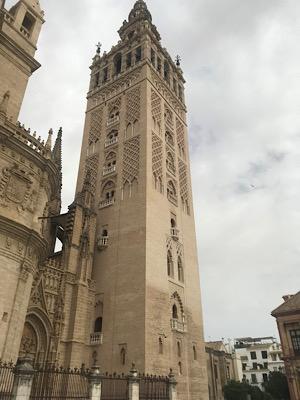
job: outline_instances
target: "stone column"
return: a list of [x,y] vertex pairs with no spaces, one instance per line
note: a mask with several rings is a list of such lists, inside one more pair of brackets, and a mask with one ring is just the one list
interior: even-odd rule
[[177,382],[175,378],[175,376],[171,368],[169,375],[168,374],[169,382],[169,400],[177,400],[177,392],[176,385],[177,387]]
[[101,381],[100,368],[96,366],[95,366],[93,367],[92,367],[91,371],[88,377],[89,383],[89,400],[100,400],[101,398]]
[[139,400],[139,383],[138,372],[135,367],[135,364],[133,364],[128,378],[129,378],[129,400]]
[[34,370],[31,363],[31,359],[27,358],[23,358],[18,360],[17,364],[14,371],[15,377],[14,375],[13,393],[12,400],[29,400],[31,391],[34,373]]

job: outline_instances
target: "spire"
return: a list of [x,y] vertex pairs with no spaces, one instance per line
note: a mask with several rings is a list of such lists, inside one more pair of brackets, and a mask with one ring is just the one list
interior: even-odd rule
[[53,148],[52,154],[52,158],[55,163],[61,172],[62,168],[62,128],[60,128],[58,132],[54,147]]
[[7,114],[8,105],[10,97],[10,93],[8,90],[4,95],[2,100],[0,104],[0,114],[2,114],[6,116]]
[[134,6],[129,15],[128,21],[131,22],[135,20],[141,19],[145,20],[146,19],[152,22],[152,16],[148,9],[146,4],[144,0],[137,0]]
[[47,151],[51,151],[52,143],[52,138],[53,132],[52,127],[49,131],[47,140],[45,146],[45,147]]

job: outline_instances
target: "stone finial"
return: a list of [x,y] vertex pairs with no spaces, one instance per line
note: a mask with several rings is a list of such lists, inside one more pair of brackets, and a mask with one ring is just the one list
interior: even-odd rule
[[47,140],[45,146],[46,150],[47,150],[51,151],[52,144],[52,140],[53,132],[52,127],[49,131]]
[[7,91],[3,96],[2,100],[0,104],[0,114],[7,115],[7,111],[10,97],[10,91]]

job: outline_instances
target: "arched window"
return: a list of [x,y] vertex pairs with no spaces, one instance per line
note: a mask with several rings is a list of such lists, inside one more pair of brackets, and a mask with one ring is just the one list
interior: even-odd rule
[[181,282],[185,281],[184,280],[183,266],[181,257],[178,257],[178,280]]
[[177,343],[177,353],[178,357],[181,357],[181,344],[179,340]]
[[176,222],[174,218],[171,218],[171,228],[176,228]]
[[109,122],[113,123],[116,119],[119,119],[119,111],[117,107],[114,107],[111,111],[109,115]]
[[126,349],[123,347],[120,352],[120,357],[121,365],[125,365],[126,363]]
[[98,317],[95,321],[94,326],[94,331],[95,333],[99,333],[102,332],[102,317]]
[[170,79],[170,69],[169,65],[167,61],[165,61],[164,64],[164,78],[168,83]]
[[178,364],[178,371],[179,375],[182,375],[182,364],[180,361]]
[[174,304],[172,308],[172,318],[174,319],[178,319],[178,310],[176,304]]
[[197,360],[197,350],[195,344],[193,347],[193,356],[194,360]]
[[167,154],[166,163],[167,168],[171,173],[175,174],[176,171],[175,166],[174,158],[172,154],[170,153],[172,152],[168,152]]
[[167,189],[167,195],[169,200],[174,202],[175,201],[177,200],[177,196],[175,187],[174,183],[170,180],[169,182],[168,180]]
[[115,56],[114,61],[115,74],[117,75],[121,73],[122,67],[122,55],[123,54],[119,53]]
[[115,183],[112,181],[107,181],[103,187],[102,192],[102,198],[107,200],[112,199],[114,198],[115,194]]
[[159,354],[163,354],[163,342],[162,338],[159,338]]
[[173,263],[172,254],[170,250],[169,249],[167,256],[167,268],[168,276],[173,277],[174,273],[173,268]]

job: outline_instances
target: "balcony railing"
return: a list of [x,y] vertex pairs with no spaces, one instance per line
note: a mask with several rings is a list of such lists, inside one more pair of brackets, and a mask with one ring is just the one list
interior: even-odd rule
[[100,202],[99,205],[99,209],[102,209],[110,206],[114,204],[115,203],[115,199],[114,198],[110,198]]
[[23,26],[21,26],[20,31],[26,38],[29,38],[30,36],[30,32]]
[[110,174],[114,172],[115,172],[116,168],[116,167],[117,166],[113,165],[109,167],[105,167],[103,171],[103,176],[109,175]]
[[105,148],[106,148],[117,143],[118,143],[118,137],[114,137],[114,138],[106,140],[105,143]]
[[103,333],[99,332],[95,332],[97,333],[91,333],[90,336],[90,345],[101,345],[103,342]]
[[120,119],[119,116],[114,116],[116,117],[111,118],[107,121],[107,125],[108,127],[113,125],[119,123]]
[[171,228],[170,232],[171,234],[171,236],[172,238],[177,240],[178,238],[179,240],[179,230],[176,228]]
[[179,319],[173,319],[172,317],[171,322],[171,329],[178,332],[184,333],[186,332],[186,328],[185,323],[178,320]]
[[109,239],[109,237],[107,236],[101,236],[103,237],[99,237],[97,245],[98,245],[98,249],[101,250],[102,250],[108,247]]

